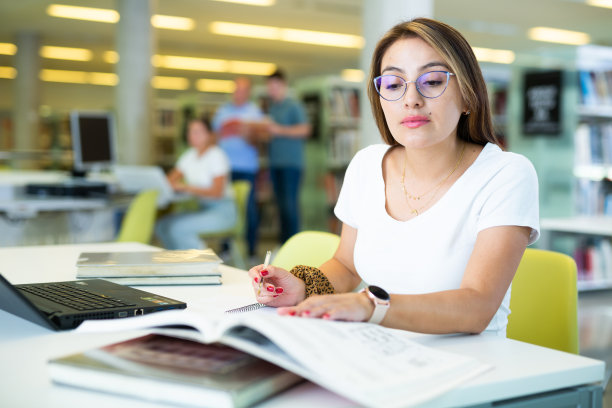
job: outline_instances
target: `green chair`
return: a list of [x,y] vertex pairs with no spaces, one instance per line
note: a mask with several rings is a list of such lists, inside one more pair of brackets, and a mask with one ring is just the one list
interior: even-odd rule
[[205,241],[212,239],[215,240],[224,240],[229,239],[231,256],[235,267],[242,269],[246,269],[246,249],[245,234],[247,211],[247,205],[248,199],[251,189],[251,184],[247,181],[240,180],[232,182],[236,207],[237,216],[235,225],[231,229],[202,233],[198,236]]
[[281,246],[271,264],[284,269],[289,270],[296,265],[306,265],[318,267],[332,257],[337,249],[340,241],[340,237],[332,233],[320,231],[303,231],[294,235]]
[[577,271],[575,261],[569,256],[556,252],[527,248],[512,283],[510,307],[511,311],[507,328],[507,337],[513,339],[550,348],[577,354],[579,350],[577,315],[577,289],[576,285]]
[[159,194],[157,190],[143,190],[133,199],[128,208],[123,219],[117,239],[118,242],[138,242],[146,244],[150,243],[153,233],[157,212],[157,198]]

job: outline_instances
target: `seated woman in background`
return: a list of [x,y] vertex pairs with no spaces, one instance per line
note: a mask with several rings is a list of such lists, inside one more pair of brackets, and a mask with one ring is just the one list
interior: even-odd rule
[[[334,214],[343,222],[340,244],[333,258],[317,268],[297,265],[290,272],[271,266],[257,266],[248,271],[255,287],[264,279],[264,291],[256,297],[259,302],[279,307],[279,314],[336,320],[367,321],[393,328],[429,333],[478,333],[486,331],[505,337],[510,298],[510,285],[526,247],[537,239],[539,232],[538,183],[534,168],[526,158],[500,149],[493,129],[485,82],[472,49],[463,36],[450,26],[434,20],[420,18],[397,25],[384,35],[375,48],[367,86],[374,117],[385,144],[368,146],[356,154],[347,170]],[[354,293],[362,279],[370,285],[365,291]]]
[[236,221],[236,211],[230,183],[230,167],[228,158],[221,148],[216,145],[214,135],[210,132],[208,123],[203,119],[193,119],[188,125],[188,142],[190,146],[179,158],[175,168],[170,171],[168,179],[175,191],[192,195],[198,198],[199,211],[174,214],[169,215],[159,220],[156,226],[156,234],[166,249],[201,249],[206,246],[199,237],[200,233],[230,229]]

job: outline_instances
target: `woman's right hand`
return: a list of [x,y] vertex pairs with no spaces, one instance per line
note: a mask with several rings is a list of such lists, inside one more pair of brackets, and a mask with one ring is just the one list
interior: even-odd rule
[[[263,264],[255,266],[248,271],[254,290],[256,298],[258,302],[272,307],[291,306],[296,305],[305,299],[305,285],[303,281],[284,269],[268,265],[265,269]],[[260,291],[260,284],[263,278],[263,284]]]

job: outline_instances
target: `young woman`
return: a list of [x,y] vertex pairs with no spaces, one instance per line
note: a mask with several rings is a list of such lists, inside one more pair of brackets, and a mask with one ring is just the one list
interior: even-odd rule
[[[248,271],[256,287],[263,277],[265,289],[257,301],[279,307],[280,314],[338,320],[371,321],[388,327],[428,333],[479,332],[488,330],[504,337],[509,311],[510,285],[526,246],[534,242],[539,235],[538,192],[537,176],[531,163],[522,156],[503,151],[498,147],[492,126],[485,83],[470,45],[456,30],[441,22],[420,18],[394,26],[377,44],[372,61],[368,90],[374,116],[385,144],[369,146],[357,153],[347,170],[335,212],[343,224],[340,245],[333,258],[317,268],[298,266],[288,272],[279,268],[258,266]],[[352,293],[362,280],[373,286],[359,293]]]
[[204,243],[199,239],[199,234],[210,231],[216,231],[231,228],[236,220],[236,211],[229,182],[230,168],[229,161],[225,153],[218,147],[206,121],[202,119],[193,119],[188,126],[188,142],[191,147],[181,155],[175,167],[168,175],[168,179],[175,191],[189,194],[198,198],[200,209],[195,212],[180,213],[167,216],[158,221],[155,232],[166,249],[200,249],[204,247]]

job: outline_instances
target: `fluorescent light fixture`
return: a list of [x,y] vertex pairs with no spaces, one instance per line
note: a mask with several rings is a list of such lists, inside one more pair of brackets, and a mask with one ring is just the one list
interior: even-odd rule
[[602,166],[590,165],[579,165],[574,167],[573,173],[575,177],[582,178],[591,179],[589,180],[599,181],[606,178],[607,173],[606,168]]
[[195,23],[193,19],[185,17],[181,17],[164,15],[153,15],[151,18],[151,24],[156,28],[178,30],[188,31],[194,29]]
[[612,0],[586,0],[586,4],[591,6],[607,8],[612,8]]
[[152,62],[155,67],[162,68],[166,68],[186,70],[206,71],[217,72],[227,72],[228,68],[227,60],[190,57],[163,55],[153,55]]
[[0,78],[7,79],[13,79],[16,77],[17,73],[16,69],[12,67],[6,66],[0,66]]
[[91,72],[67,70],[41,69],[39,76],[40,79],[47,82],[57,82],[68,83],[87,84],[113,86],[118,83],[118,78],[116,74],[112,73]]
[[239,61],[228,61],[228,72],[239,74],[259,75],[266,76],[272,74],[275,70],[277,66],[273,63],[261,62]]
[[17,51],[17,47],[15,44],[9,43],[0,43],[0,54],[7,55],[15,55]]
[[513,51],[500,49],[495,49],[476,47],[472,47],[474,53],[478,61],[485,62],[489,62],[507,64],[511,64],[515,59],[515,54]]
[[45,58],[56,59],[70,60],[79,61],[90,61],[92,58],[92,53],[90,50],[81,48],[59,47],[55,46],[43,46],[40,50],[40,56]]
[[179,77],[158,76],[154,76],[151,82],[152,86],[157,89],[182,90],[189,88],[189,82],[187,78]]
[[110,23],[114,23],[118,22],[120,17],[117,10],[86,7],[75,6],[56,4],[50,4],[46,10],[48,15],[56,17],[92,21]]
[[196,89],[202,92],[228,93],[233,93],[235,89],[235,85],[234,81],[230,80],[206,79],[199,79],[196,83]]
[[344,69],[341,73],[341,78],[346,81],[353,82],[361,82],[365,79],[365,75],[364,71],[357,69]]
[[534,27],[528,30],[528,37],[533,40],[540,41],[574,45],[583,45],[590,42],[590,36],[584,32],[580,32],[546,27]]
[[214,1],[223,2],[241,4],[247,5],[258,6],[270,6],[274,5],[276,0],[216,0]]
[[209,28],[212,33],[223,35],[273,40],[309,44],[348,48],[362,48],[364,44],[363,37],[355,35],[336,33],[267,26],[233,23],[229,22],[215,21],[210,24]]
[[115,51],[110,50],[112,51],[105,51],[103,54],[103,60],[108,63],[113,64],[117,63],[119,60],[119,54]]

